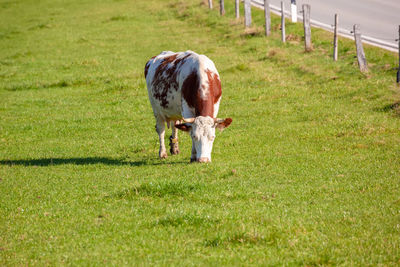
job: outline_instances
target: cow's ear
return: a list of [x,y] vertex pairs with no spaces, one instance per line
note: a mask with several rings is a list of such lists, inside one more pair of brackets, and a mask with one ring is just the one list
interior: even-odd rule
[[192,127],[190,123],[183,123],[181,124],[175,124],[175,127],[179,129],[180,130],[185,131],[187,132],[188,130],[189,132]]
[[229,126],[232,122],[232,118],[226,118],[224,119],[216,119],[215,126],[217,129],[221,130],[221,131]]

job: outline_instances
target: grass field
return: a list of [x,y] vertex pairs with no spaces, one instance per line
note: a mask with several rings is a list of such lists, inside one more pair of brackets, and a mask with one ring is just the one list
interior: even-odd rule
[[[399,266],[400,261],[400,90],[395,83],[397,55],[377,48],[365,47],[370,70],[368,74],[360,74],[356,61],[354,44],[351,40],[339,39],[339,62],[331,61],[331,33],[313,28],[313,53],[303,53],[302,24],[287,23],[288,43],[279,42],[279,17],[273,17],[273,35],[268,39],[263,36],[263,11],[253,9],[254,28],[245,32],[241,21],[235,21],[232,1],[226,1],[226,16],[220,17],[217,10],[209,11],[201,0],[101,0],[42,0],[0,0],[0,266],[85,265],[287,265]],[[191,50],[205,54],[214,61],[221,75],[223,94],[219,117],[233,117],[233,124],[222,133],[217,133],[211,164],[189,164],[191,142],[188,135],[180,134],[181,155],[158,160],[158,138],[143,75],[145,61],[164,50],[180,51]]]

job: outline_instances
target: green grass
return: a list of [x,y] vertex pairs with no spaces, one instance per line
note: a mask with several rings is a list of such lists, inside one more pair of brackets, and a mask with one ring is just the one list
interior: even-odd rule
[[[355,57],[355,47],[351,40],[339,39],[339,62],[331,61],[331,33],[313,28],[313,53],[304,53],[301,24],[287,23],[288,43],[280,43],[279,17],[272,17],[273,33],[268,39],[263,36],[263,11],[253,9],[254,28],[245,32],[241,21],[235,21],[232,1],[226,1],[226,16],[220,18],[217,9],[211,11],[199,0],[160,0],[10,1],[0,0],[0,265],[212,265],[319,265],[394,266],[400,264],[400,91],[395,82],[397,55],[377,48],[365,46],[370,71],[366,74],[359,73]],[[148,59],[164,50],[183,51],[189,49],[207,55],[215,62],[222,78],[223,94],[219,117],[233,117],[232,126],[216,136],[212,164],[189,164],[191,144],[188,134],[180,134],[181,154],[162,161],[158,159],[158,138],[143,75],[144,65]]]

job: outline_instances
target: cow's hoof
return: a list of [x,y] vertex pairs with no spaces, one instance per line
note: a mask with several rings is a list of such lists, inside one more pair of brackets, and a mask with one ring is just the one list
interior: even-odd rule
[[197,162],[196,158],[191,158],[190,161],[190,163]]
[[168,157],[166,152],[162,152],[164,153],[160,153],[159,157],[161,158],[159,159],[166,159]]
[[176,155],[180,153],[180,151],[178,147],[174,147],[170,149],[171,156],[172,155]]

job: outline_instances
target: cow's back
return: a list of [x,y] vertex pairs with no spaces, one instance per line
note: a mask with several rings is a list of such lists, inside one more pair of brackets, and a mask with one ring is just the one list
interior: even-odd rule
[[218,110],[219,102],[221,94],[221,85],[218,73],[213,62],[204,55],[199,55],[191,51],[175,53],[170,51],[166,51],[148,61],[145,68],[145,74],[149,97],[154,113],[155,117],[161,117],[166,120],[176,120],[184,117],[205,116],[216,117]]

